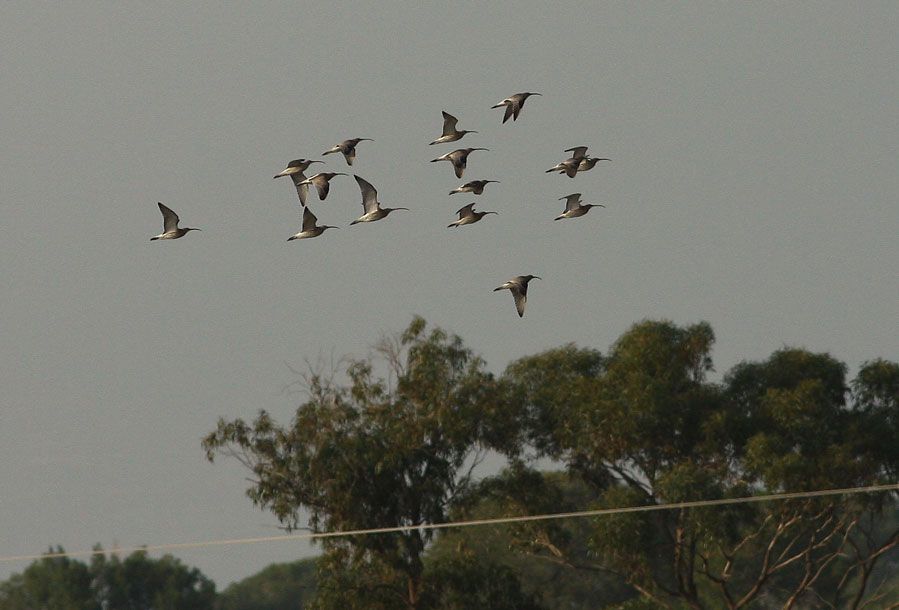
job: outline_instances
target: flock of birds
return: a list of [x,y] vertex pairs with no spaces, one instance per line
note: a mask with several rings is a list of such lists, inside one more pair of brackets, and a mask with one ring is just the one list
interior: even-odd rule
[[[311,165],[324,161],[301,158],[290,161],[274,178],[291,177],[302,209],[302,229],[287,240],[316,238],[327,230],[340,227],[318,224],[317,218],[307,205],[309,187],[314,185],[320,201],[327,199],[331,180],[337,176],[347,176],[341,172],[320,172],[308,177],[304,174]],[[409,209],[402,207],[381,207],[375,187],[361,176],[353,174],[361,191],[363,214],[349,225],[374,222],[384,218],[394,211]],[[591,170],[600,161],[607,161],[611,159],[588,156],[586,146],[578,146],[565,150],[571,156],[545,171],[563,173],[573,179],[577,173]],[[179,227],[179,216],[172,210],[159,201],[158,205],[163,217],[163,233],[152,237],[150,241],[177,239],[198,228]],[[493,291],[509,290],[513,296],[518,315],[523,316],[527,299],[528,283],[534,279],[543,279],[533,275],[522,275],[511,278]],[[491,107],[505,109],[502,122],[516,121],[527,98],[541,93],[525,92],[514,94]],[[472,152],[490,149],[474,147],[457,149],[431,160],[431,162],[448,161],[452,164],[455,176],[461,179],[467,166],[468,157]],[[565,210],[553,220],[576,218],[585,215],[592,207],[606,207],[599,204],[584,204],[579,192],[559,198],[566,201]],[[456,142],[474,130],[457,130],[458,118],[444,111],[442,134],[429,145]],[[343,155],[348,166],[352,166],[356,157],[356,147],[363,141],[374,141],[370,138],[352,138],[341,142],[324,152],[322,156],[339,153]],[[476,211],[474,202],[464,206],[457,211],[458,219],[447,226],[453,228],[476,223],[487,215],[498,213],[491,211]],[[481,196],[488,184],[499,182],[495,180],[472,180],[454,189],[448,194],[467,193]]]

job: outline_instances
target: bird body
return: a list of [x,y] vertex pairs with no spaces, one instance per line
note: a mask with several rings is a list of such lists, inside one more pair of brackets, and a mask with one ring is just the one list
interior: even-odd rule
[[555,166],[545,171],[545,173],[557,172],[564,173],[570,178],[574,178],[577,173],[580,162],[580,159],[572,157],[559,163]]
[[297,159],[289,162],[286,168],[272,178],[277,178],[289,175],[296,189],[299,200],[302,206],[306,206],[306,201],[308,190],[308,184],[304,183],[306,179],[305,172],[312,163],[322,163],[322,161],[303,159]]
[[169,208],[160,202],[158,202],[158,206],[163,216],[164,222],[164,232],[151,238],[150,240],[164,240],[177,239],[182,237],[190,231],[197,230],[201,230],[194,228],[178,228],[179,219],[178,215]]
[[457,193],[464,193],[468,192],[477,195],[481,195],[484,191],[485,188],[488,183],[497,183],[500,181],[490,180],[475,180],[466,183],[449,192],[450,195]]
[[382,208],[377,198],[377,191],[369,182],[357,175],[353,175],[360,187],[364,212],[362,216],[350,223],[352,225],[359,223],[373,222],[386,217],[393,211],[398,210],[409,210],[405,207],[391,208]]
[[431,160],[431,162],[446,161],[450,161],[453,165],[455,174],[457,178],[461,178],[467,165],[467,159],[470,153],[477,150],[490,150],[485,148],[466,148],[462,149],[458,149]]
[[347,175],[343,173],[327,172],[321,172],[323,173],[318,173],[311,177],[301,181],[298,185],[307,185],[311,184],[315,186],[320,200],[326,199],[329,191],[329,181],[338,175]]
[[453,142],[458,140],[468,133],[477,133],[477,131],[469,130],[457,130],[456,126],[458,119],[452,115],[444,111],[442,111],[444,122],[441,136],[430,143],[430,145]]
[[317,218],[307,206],[303,210],[302,226],[301,231],[290,237],[287,241],[298,239],[303,239],[316,237],[322,234],[327,229],[340,227],[324,225],[317,227]]
[[352,138],[335,145],[330,149],[321,154],[324,155],[339,153],[343,154],[348,165],[352,167],[356,155],[355,148],[358,143],[362,141],[374,141],[369,138]]
[[296,159],[289,162],[284,170],[274,176],[274,179],[285,176],[291,176],[300,173],[305,172],[312,163],[322,163],[322,161],[311,160],[307,159]]
[[497,108],[505,106],[505,111],[503,121],[505,124],[511,117],[515,122],[527,98],[533,95],[541,96],[541,93],[524,92],[515,94],[492,106],[492,108]]
[[529,281],[533,279],[542,279],[537,276],[531,275],[526,275],[522,276],[516,276],[493,290],[496,291],[507,289],[512,293],[519,317],[523,316],[527,299],[527,290]]
[[457,212],[460,218],[446,227],[451,228],[475,223],[481,220],[486,215],[499,213],[487,211],[483,212],[474,211],[472,206],[477,205],[473,202],[461,208]]
[[560,200],[565,199],[566,201],[566,206],[565,211],[560,215],[553,219],[556,220],[580,217],[584,215],[593,207],[606,207],[601,204],[582,204],[580,199],[581,195],[580,193],[574,193],[560,198]]

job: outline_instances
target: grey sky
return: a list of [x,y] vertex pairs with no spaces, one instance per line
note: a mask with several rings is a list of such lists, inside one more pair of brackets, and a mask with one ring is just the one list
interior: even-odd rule
[[[898,4],[894,3],[545,3],[339,5],[179,3],[0,4],[0,187],[2,194],[0,365],[0,555],[35,553],[57,543],[75,549],[276,534],[275,519],[244,498],[244,473],[233,463],[207,464],[198,443],[220,417],[251,417],[262,407],[286,421],[299,398],[282,392],[305,359],[344,354],[362,356],[381,333],[403,329],[414,313],[461,335],[498,372],[512,359],[571,341],[605,350],[632,322],[648,317],[711,322],[717,334],[717,371],[789,344],[830,352],[853,367],[873,357],[899,358],[899,154]],[[413,208],[372,225],[345,226],[362,213],[358,189],[351,177],[336,177],[327,202],[309,199],[321,223],[343,226],[312,241],[286,242],[301,224],[291,184],[270,178],[295,156],[313,157],[349,137],[367,137],[352,169],[377,186],[383,205]],[[268,564],[309,553],[295,542],[178,553],[223,586]],[[427,162],[457,145],[427,146],[441,132],[441,109],[458,116],[460,128],[480,131],[457,144],[491,148],[472,155],[464,179],[499,179],[482,197],[446,194],[459,183],[448,164]],[[542,172],[563,158],[563,149],[582,144],[613,160],[573,179]],[[148,242],[162,227],[157,200],[203,231],[174,242]],[[534,274],[526,316],[519,320],[509,294],[491,289],[517,274]],[[570,192],[605,206],[580,219],[552,223]],[[489,106],[518,91],[537,91],[515,123],[501,124],[502,112]],[[501,215],[450,232],[455,210],[474,200]],[[330,171],[348,171],[341,156],[323,157]],[[0,578],[24,564],[0,564]]]

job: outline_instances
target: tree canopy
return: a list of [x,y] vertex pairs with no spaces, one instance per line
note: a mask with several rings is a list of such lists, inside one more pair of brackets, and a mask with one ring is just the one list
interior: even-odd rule
[[[212,610],[215,599],[215,585],[195,568],[189,568],[168,554],[158,559],[149,558],[145,552],[137,551],[122,559],[115,555],[96,554],[89,565],[67,557],[46,557],[34,562],[20,574],[16,574],[0,584],[0,610],[161,610]],[[50,553],[64,552],[59,547]]]
[[[203,443],[210,461],[221,454],[238,458],[254,475],[247,495],[259,506],[273,512],[288,528],[307,526],[316,532],[438,523],[476,515],[514,515],[738,497],[771,492],[827,489],[896,482],[899,463],[899,366],[883,359],[864,363],[853,380],[847,379],[847,366],[830,355],[785,347],[761,362],[745,361],[726,373],[720,382],[710,381],[714,333],[706,322],[682,327],[664,320],[635,323],[606,353],[570,344],[516,360],[498,377],[459,338],[416,318],[403,334],[380,343],[374,357],[348,363],[345,384],[334,375],[310,375],[307,397],[288,426],[280,426],[263,411],[251,422],[222,420]],[[662,608],[829,607],[849,608],[896,603],[894,570],[899,533],[895,492],[614,515],[577,522],[543,521],[505,527],[502,539],[520,561],[476,545],[477,533],[409,530],[402,533],[325,539],[314,608],[455,608],[502,598],[526,608],[552,602],[529,584],[527,561],[576,573],[602,574],[608,595],[600,603]],[[474,470],[486,450],[505,457],[508,468],[494,477],[476,477]],[[537,471],[548,460],[564,469],[555,475]]]

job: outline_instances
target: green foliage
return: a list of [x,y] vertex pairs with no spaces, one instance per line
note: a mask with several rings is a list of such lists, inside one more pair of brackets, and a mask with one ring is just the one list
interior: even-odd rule
[[[92,575],[86,565],[66,557],[42,558],[34,562],[21,574],[15,574],[8,580],[0,584],[0,610],[32,610],[36,609],[57,610],[100,610],[101,606],[93,594],[91,588]],[[62,546],[48,551],[49,553],[63,552]]]
[[[203,441],[210,461],[220,452],[240,458],[256,479],[247,493],[257,505],[271,510],[287,527],[299,527],[302,509],[308,514],[308,526],[317,532],[442,522],[452,501],[470,482],[470,467],[478,458],[485,412],[497,391],[492,376],[483,370],[483,362],[462,344],[462,340],[439,329],[428,330],[420,317],[398,339],[382,341],[377,349],[382,361],[352,361],[345,371],[350,381],[349,387],[337,387],[318,374],[309,379],[309,399],[299,407],[290,426],[278,427],[264,411],[250,425],[242,420],[220,421],[217,429]],[[434,533],[417,529],[403,533],[325,541],[326,563],[341,567],[328,573],[344,573],[350,568],[361,573],[376,572],[380,580],[390,580],[392,589],[415,607],[422,587],[424,550]],[[375,376],[375,365],[387,365],[388,378]],[[326,580],[320,582],[322,596],[332,591]]]
[[95,555],[90,565],[65,557],[47,557],[34,562],[21,574],[14,575],[0,586],[0,610],[99,610],[103,609],[142,610],[212,610],[215,597],[215,585],[195,568],[188,568],[169,555],[157,560],[151,559],[143,552],[134,552],[122,561],[116,556]]
[[[845,365],[827,355],[791,349],[777,351],[765,362],[738,364],[720,385],[707,382],[714,336],[707,323],[681,328],[668,322],[645,321],[633,326],[593,368],[584,366],[583,352],[570,347],[525,358],[509,366],[501,380],[510,409],[527,414],[518,435],[537,447],[537,456],[558,459],[593,491],[592,506],[611,507],[742,496],[760,492],[857,486],[894,481],[899,431],[895,426],[899,375],[894,364],[878,360],[865,366],[849,389]],[[544,524],[521,529],[522,539],[541,543],[521,546],[539,556],[553,555],[579,570],[589,567],[616,572],[653,604],[743,607],[777,590],[778,603],[792,605],[805,598],[813,585],[835,605],[860,603],[877,560],[894,552],[898,531],[876,531],[877,514],[896,507],[895,495],[878,494],[870,496],[615,515],[595,521],[588,550],[572,545],[569,536]],[[522,487],[507,483],[483,488],[505,489],[505,502],[537,513],[546,505]]]
[[472,561],[462,555],[432,564],[428,571],[428,581],[432,585],[424,592],[423,603],[425,607],[441,610],[459,610],[473,608],[489,608],[493,610],[541,610],[545,608],[536,601],[536,596],[522,591],[521,581],[513,570],[501,564],[482,561]]
[[[846,379],[846,366],[831,356],[798,349],[781,349],[764,361],[739,363],[718,383],[708,382],[714,334],[706,322],[682,327],[667,321],[643,321],[629,328],[606,354],[570,344],[517,360],[496,380],[458,339],[416,318],[404,333],[379,345],[377,358],[350,362],[345,388],[317,375],[308,380],[309,395],[288,427],[279,426],[263,411],[253,422],[224,421],[203,441],[209,460],[222,453],[240,459],[255,475],[248,495],[290,527],[298,527],[304,514],[314,532],[428,523],[481,515],[513,515],[661,504],[688,500],[730,498],[769,492],[859,486],[895,481],[899,467],[899,365],[879,359],[865,364],[852,382]],[[892,590],[888,566],[895,565],[899,539],[896,494],[876,494],[620,514],[576,521],[538,521],[472,532],[431,533],[414,530],[396,534],[327,540],[318,567],[318,589],[311,608],[602,607],[647,608],[848,607],[871,606]],[[471,467],[487,448],[508,457],[507,471],[474,484]],[[564,464],[565,473],[546,474],[532,469],[535,458]]]
[[[589,556],[588,537],[592,532],[593,521],[585,519],[564,520],[447,530],[438,538],[428,554],[429,561],[437,563],[462,559],[474,569],[484,566],[504,566],[517,576],[522,591],[547,608],[598,608],[634,597],[635,593],[619,576],[605,571],[578,568],[550,552],[541,553],[550,542],[560,545],[579,557]],[[588,487],[579,480],[560,473],[540,473],[514,466],[498,476],[485,479],[456,508],[460,512],[453,517],[482,519],[534,512],[577,511],[588,505],[593,496]],[[509,502],[510,497],[524,498],[520,503]]]
[[90,569],[94,579],[93,589],[103,608],[152,609],[193,609],[212,608],[215,598],[215,585],[196,568],[189,568],[170,555],[165,555],[159,559],[150,559],[145,552],[138,551],[121,560],[115,554],[108,558],[103,555],[94,556]]
[[287,563],[270,565],[261,571],[229,586],[218,595],[215,606],[216,610],[296,610],[313,598],[316,587],[316,579],[315,575],[317,560],[313,558]]

